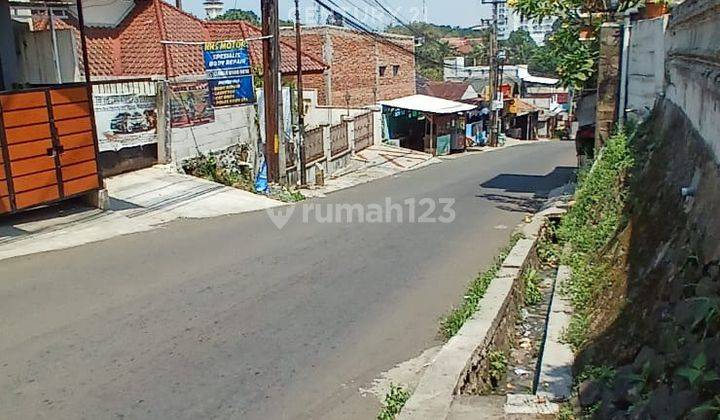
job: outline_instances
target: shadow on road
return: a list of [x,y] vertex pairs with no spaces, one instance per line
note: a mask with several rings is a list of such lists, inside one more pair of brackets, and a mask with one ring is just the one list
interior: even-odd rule
[[476,196],[497,203],[498,208],[504,210],[524,213],[537,211],[550,192],[567,184],[575,179],[576,167],[559,166],[549,173],[545,175],[507,174],[500,174],[490,180],[480,184],[480,188],[501,190],[506,194],[494,193],[481,193]]

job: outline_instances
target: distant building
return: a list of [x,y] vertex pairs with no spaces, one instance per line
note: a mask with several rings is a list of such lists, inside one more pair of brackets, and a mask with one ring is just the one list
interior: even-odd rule
[[440,40],[446,42],[450,45],[451,49],[452,48],[460,55],[466,56],[469,55],[473,52],[475,46],[482,45],[482,40],[478,38],[456,37],[447,37]]
[[211,20],[215,19],[222,14],[224,6],[222,0],[206,0],[203,4],[207,19]]
[[507,40],[512,32],[519,30],[524,30],[528,32],[533,40],[539,45],[544,45],[546,35],[552,32],[552,29],[555,19],[545,19],[541,21],[533,20],[525,20],[515,11],[510,8],[505,4],[498,4],[498,38],[502,40]]
[[[318,103],[322,105],[360,107],[383,101],[416,94],[414,37],[390,34],[368,34],[349,28],[325,25],[320,26],[305,26],[302,30],[302,47],[304,53],[319,58],[329,66],[324,75],[325,79],[324,90],[318,90]],[[281,39],[287,43],[294,45],[295,39],[295,32],[293,28],[281,28]]]
[[470,83],[464,82],[453,82],[449,81],[445,82],[438,82],[429,80],[425,78],[419,77],[417,84],[417,90],[418,94],[454,101],[461,102],[478,100],[479,96],[477,92]]

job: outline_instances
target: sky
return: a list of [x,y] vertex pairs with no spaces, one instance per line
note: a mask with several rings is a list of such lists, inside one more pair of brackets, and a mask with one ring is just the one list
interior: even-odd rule
[[[483,5],[480,0],[425,0],[427,5],[427,21],[438,24],[468,27],[480,24],[480,20],[489,16],[490,10],[488,5]],[[378,6],[376,6],[374,0],[332,0],[344,8],[343,12],[348,13],[359,19],[368,26],[376,29],[380,29],[392,23],[397,23]],[[423,0],[379,0],[405,22],[417,20],[422,20]],[[225,10],[236,8],[255,11],[260,16],[260,0],[224,0]],[[313,0],[300,0],[301,20],[306,23],[315,23],[316,8]],[[294,0],[279,0],[280,14],[280,19],[294,20]],[[199,17],[205,17],[203,6],[203,0],[183,0],[183,8]],[[323,11],[323,22],[326,15]],[[330,4],[329,0],[323,3]]]

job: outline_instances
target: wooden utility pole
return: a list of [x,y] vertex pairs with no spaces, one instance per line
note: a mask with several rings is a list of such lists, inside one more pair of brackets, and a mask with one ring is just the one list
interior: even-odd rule
[[265,155],[268,171],[268,182],[279,182],[279,151],[280,145],[278,116],[279,58],[279,16],[277,0],[261,0],[263,47],[263,81],[266,149]]
[[297,96],[298,118],[298,131],[299,163],[298,168],[300,175],[300,185],[307,185],[306,172],[306,160],[304,144],[305,129],[304,118],[304,104],[303,87],[302,64],[302,52],[301,29],[300,17],[299,0],[295,0],[296,49],[297,67]]

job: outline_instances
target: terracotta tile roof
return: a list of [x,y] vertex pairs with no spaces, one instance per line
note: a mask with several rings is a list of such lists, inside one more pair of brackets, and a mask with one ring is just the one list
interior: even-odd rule
[[459,53],[463,55],[471,54],[475,45],[482,45],[482,40],[474,38],[454,37],[448,37],[440,39],[446,42],[454,49]]
[[459,82],[438,82],[425,79],[426,80],[418,80],[417,87],[418,93],[426,95],[454,101],[461,101],[463,96],[471,85],[469,83]]
[[[160,40],[195,42],[229,39],[243,39],[261,36],[261,29],[243,21],[204,21],[160,0],[136,0],[135,7],[116,28],[88,27],[86,31],[91,74],[95,76],[146,76],[165,75],[167,62],[167,75],[174,76],[204,74],[202,46],[168,44],[166,58]],[[281,40],[281,58],[280,71],[284,74],[296,74],[296,59],[295,48]],[[317,57],[303,53],[303,70],[307,72],[322,72],[328,67]],[[262,41],[250,41],[249,46],[252,64],[258,68],[262,65]],[[72,28],[78,38],[77,22],[72,19],[62,20],[57,18],[54,25],[58,29]],[[34,17],[32,30],[38,31],[49,30],[48,17]]]

